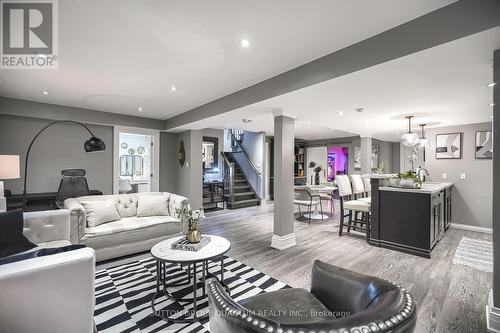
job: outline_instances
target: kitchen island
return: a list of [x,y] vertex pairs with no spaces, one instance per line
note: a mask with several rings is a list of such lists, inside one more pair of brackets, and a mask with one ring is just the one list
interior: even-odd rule
[[424,182],[421,189],[406,188],[390,186],[390,177],[370,177],[372,186],[372,214],[370,238],[370,244],[420,256],[430,258],[433,248],[443,237],[450,224],[452,215],[452,195],[453,183],[445,182]]

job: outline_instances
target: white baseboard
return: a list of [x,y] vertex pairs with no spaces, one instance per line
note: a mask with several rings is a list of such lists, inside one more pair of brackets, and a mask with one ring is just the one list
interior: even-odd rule
[[492,232],[492,228],[482,227],[469,225],[456,223],[450,223],[450,227],[456,229],[466,230],[469,231],[479,232],[491,234]]
[[273,234],[271,246],[272,247],[279,250],[283,250],[287,249],[296,245],[296,240],[295,235],[296,234],[292,233],[284,236],[274,235]]
[[500,333],[500,309],[495,307],[493,304],[493,299],[492,290],[490,290],[488,297],[488,303],[486,306],[486,316],[487,326],[488,332],[496,333]]

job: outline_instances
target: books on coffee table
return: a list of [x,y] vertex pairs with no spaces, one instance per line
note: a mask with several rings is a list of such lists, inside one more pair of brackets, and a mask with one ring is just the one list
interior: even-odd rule
[[206,236],[202,236],[202,237],[199,243],[191,243],[186,239],[188,238],[184,237],[178,240],[171,244],[171,248],[174,249],[189,251],[198,251],[210,242],[210,237]]

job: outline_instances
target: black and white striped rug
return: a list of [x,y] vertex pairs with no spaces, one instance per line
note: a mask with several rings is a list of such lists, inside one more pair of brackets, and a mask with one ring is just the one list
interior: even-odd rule
[[[209,325],[208,318],[189,324],[182,324],[167,322],[152,315],[151,304],[151,298],[156,290],[156,260],[149,258],[95,272],[96,303],[94,317],[98,332],[176,332],[180,333],[195,332],[209,332]],[[231,258],[226,257],[224,278],[231,291],[231,295],[236,301],[261,293],[289,287],[283,283]],[[167,313],[175,313],[182,317],[183,312],[189,312],[192,308],[192,304],[181,303],[167,299],[162,296],[156,300],[156,310],[163,310]],[[167,276],[172,278],[171,282],[180,282],[187,278],[187,274],[177,265],[167,266]],[[207,297],[199,298],[202,294],[202,284],[198,283],[198,312],[208,311],[208,302]],[[168,289],[176,296],[193,297],[189,286]],[[209,264],[209,272],[216,274],[221,270],[218,262]]]

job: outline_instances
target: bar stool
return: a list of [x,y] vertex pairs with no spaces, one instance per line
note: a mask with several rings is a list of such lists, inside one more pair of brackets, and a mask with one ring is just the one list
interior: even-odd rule
[[[352,186],[352,190],[354,197],[355,200],[359,200],[371,204],[371,199],[366,200],[365,195],[365,189],[363,179],[360,174],[355,174],[350,176],[350,178]],[[354,218],[355,224],[358,219],[358,213],[356,213]],[[363,212],[362,214],[362,220],[364,219]]]
[[362,179],[364,186],[365,194],[364,192],[364,197],[359,199],[359,200],[370,203],[371,205],[371,179],[368,177],[362,177]]
[[[351,228],[367,232],[366,233],[366,240],[369,241],[370,231],[370,216],[371,206],[369,203],[358,200],[351,200],[353,196],[353,191],[349,177],[346,175],[337,175],[337,183],[340,202],[340,217],[339,236],[342,236],[344,225],[347,224],[348,230],[349,233]],[[358,212],[362,213],[362,220],[357,220],[356,217]],[[347,223],[343,222],[348,215],[349,219]],[[344,214],[345,209],[349,211],[349,214]],[[356,226],[356,223],[360,223],[362,226]],[[355,214],[355,219],[353,220],[353,211]]]

